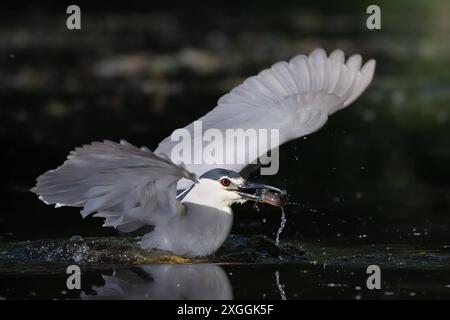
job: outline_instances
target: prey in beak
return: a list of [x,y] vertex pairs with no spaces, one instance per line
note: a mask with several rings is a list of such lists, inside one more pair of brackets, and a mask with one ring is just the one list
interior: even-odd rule
[[280,207],[286,202],[287,198],[287,191],[279,189],[278,188],[263,184],[246,181],[246,182],[238,187],[236,191],[240,196],[247,200],[253,201],[257,204],[258,203],[266,203],[273,206]]

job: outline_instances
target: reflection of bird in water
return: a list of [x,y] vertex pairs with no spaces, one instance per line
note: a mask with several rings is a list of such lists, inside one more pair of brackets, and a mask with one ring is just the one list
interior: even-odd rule
[[109,141],[93,143],[74,150],[62,166],[39,177],[34,191],[44,202],[58,206],[84,207],[81,213],[84,218],[93,213],[106,219],[104,226],[112,226],[123,232],[130,232],[147,225],[154,225],[154,230],[143,237],[141,243],[144,248],[157,248],[188,256],[204,256],[215,252],[228,236],[232,223],[231,205],[249,200],[266,202],[278,206],[283,202],[284,192],[276,188],[246,181],[245,177],[251,164],[274,148],[286,142],[309,134],[321,128],[331,114],[349,105],[367,88],[374,74],[375,61],[371,60],[363,65],[361,55],[353,55],[345,61],[344,54],[340,49],[328,55],[321,49],[317,49],[308,56],[298,55],[288,62],[280,62],[250,78],[220,99],[216,108],[199,119],[203,130],[211,129],[224,134],[230,129],[279,130],[279,141],[263,145],[253,141],[256,137],[250,137],[253,143],[225,145],[223,155],[234,154],[245,162],[212,162],[204,158],[206,148],[210,145],[203,140],[196,142],[194,122],[185,128],[189,135],[188,144],[193,157],[201,159],[200,163],[175,164],[170,158],[179,141],[174,141],[169,137],[162,141],[154,153],[144,147],[140,149],[124,141],[119,144]]
[[96,295],[83,293],[81,295],[81,299],[99,299],[118,300],[122,299],[139,300],[164,300],[173,299],[178,300],[182,299],[191,300],[228,300],[233,299],[232,288],[227,276],[221,267],[211,264],[194,264],[190,265],[150,265],[116,270],[111,276],[107,275],[103,275],[105,282],[104,286],[94,288]]

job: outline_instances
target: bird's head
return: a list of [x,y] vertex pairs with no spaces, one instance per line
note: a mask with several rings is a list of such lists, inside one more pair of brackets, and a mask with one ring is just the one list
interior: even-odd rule
[[199,177],[198,181],[187,194],[185,201],[194,202],[216,207],[224,207],[229,206],[234,203],[243,203],[247,201],[262,202],[277,206],[282,206],[286,197],[286,191],[267,185],[248,181],[235,172],[230,170],[222,169],[214,169],[205,173]]

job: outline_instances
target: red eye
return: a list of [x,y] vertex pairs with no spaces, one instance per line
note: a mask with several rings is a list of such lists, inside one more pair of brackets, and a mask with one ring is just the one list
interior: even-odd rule
[[227,178],[222,178],[220,181],[220,182],[223,186],[228,187],[231,183],[231,181]]

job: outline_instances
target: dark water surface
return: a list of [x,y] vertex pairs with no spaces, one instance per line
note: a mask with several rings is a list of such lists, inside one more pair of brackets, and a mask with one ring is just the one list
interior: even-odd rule
[[[60,299],[253,299],[264,299],[337,298],[341,299],[386,298],[450,298],[450,283],[444,284],[442,279],[449,279],[450,273],[448,266],[450,255],[450,246],[431,248],[407,245],[376,246],[318,246],[314,244],[283,243],[279,248],[269,239],[262,237],[246,237],[233,235],[213,258],[191,259],[171,255],[170,253],[141,250],[132,238],[88,238],[74,237],[69,240],[45,240],[6,244],[0,250],[0,297],[11,299],[55,298]],[[67,290],[66,283],[67,278],[66,267],[72,264],[80,265],[82,272],[82,290]],[[368,265],[379,265],[382,271],[382,290],[368,290],[366,284]]]
[[[326,1],[291,2],[275,8],[263,1],[260,6],[227,7],[223,5],[205,6],[197,10],[188,5],[147,7],[139,1],[138,9],[116,7],[83,9],[83,30],[70,33],[65,27],[65,7],[31,5],[0,9],[0,141],[1,145],[0,298],[25,298],[233,298],[290,299],[313,298],[385,299],[404,298],[450,298],[450,103],[450,7],[448,1],[431,1],[382,1],[382,31],[368,31],[365,27],[367,1],[347,1],[333,7]],[[321,46],[329,51],[336,48],[377,60],[377,69],[372,85],[352,106],[333,115],[325,127],[307,138],[291,142],[281,148],[280,170],[277,175],[252,178],[290,191],[291,204],[285,206],[287,225],[281,236],[281,250],[273,244],[280,221],[280,210],[265,206],[256,211],[250,204],[236,207],[233,235],[215,257],[193,261],[164,254],[139,250],[130,238],[118,238],[114,230],[101,228],[102,221],[93,218],[81,219],[77,209],[47,207],[28,191],[38,175],[61,164],[71,149],[94,140],[123,139],[152,149],[175,128],[182,127],[214,107],[217,99],[245,78],[276,62],[310,50]],[[82,290],[67,291],[65,267],[69,264],[79,264],[82,269]],[[366,268],[374,264],[381,267],[382,290],[368,290]]]

